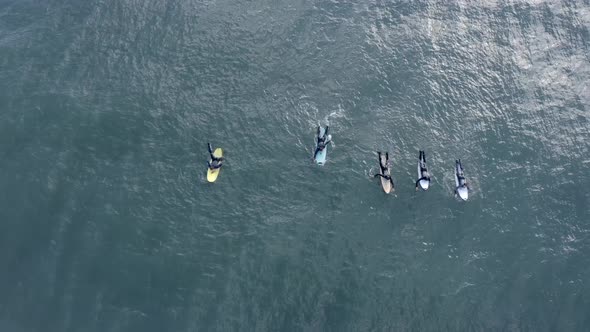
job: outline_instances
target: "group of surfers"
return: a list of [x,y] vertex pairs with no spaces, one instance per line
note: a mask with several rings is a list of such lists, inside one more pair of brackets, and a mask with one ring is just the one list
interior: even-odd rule
[[[427,169],[426,162],[425,152],[421,150],[419,152],[419,177],[415,183],[415,188],[416,192],[420,188],[424,190],[428,189],[431,180],[430,175]],[[460,194],[469,190],[469,186],[465,178],[463,168],[460,159],[455,161],[455,176],[456,184],[455,193]],[[331,143],[331,135],[329,135],[329,126],[326,126],[322,134],[320,125],[319,127],[318,125],[316,139],[316,148],[314,154],[314,158]],[[389,160],[389,156],[386,151],[385,156],[383,160],[381,152],[377,152],[378,154],[381,172],[375,175],[374,177],[381,177],[391,182],[391,187],[394,188],[394,183],[390,174],[391,164]],[[207,163],[210,170],[218,169],[222,166],[224,159],[223,157],[216,157],[214,154],[210,143],[208,143],[208,150],[210,155],[210,159]],[[467,196],[460,195],[464,200]]]
[[[424,151],[420,150],[419,153],[419,173],[420,177],[415,181],[415,188],[416,192],[420,188],[427,191],[431,181],[430,175],[426,166],[426,159]],[[385,154],[385,159],[382,158],[382,153],[378,151],[379,162],[381,171],[380,173],[374,175],[374,177],[381,177],[391,182],[392,189],[394,187],[394,183],[390,173],[391,164],[389,160],[389,156],[387,152]],[[455,167],[456,185],[455,192],[457,193],[463,189],[470,190],[469,185],[465,178],[463,168],[460,159],[455,161]]]

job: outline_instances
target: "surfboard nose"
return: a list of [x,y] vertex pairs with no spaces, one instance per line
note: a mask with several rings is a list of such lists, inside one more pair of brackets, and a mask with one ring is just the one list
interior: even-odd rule
[[420,183],[420,185],[423,190],[427,190],[429,187],[429,181],[424,180],[420,180],[419,185]]
[[463,201],[466,201],[468,198],[468,190],[465,188],[461,188],[457,190],[460,197]]

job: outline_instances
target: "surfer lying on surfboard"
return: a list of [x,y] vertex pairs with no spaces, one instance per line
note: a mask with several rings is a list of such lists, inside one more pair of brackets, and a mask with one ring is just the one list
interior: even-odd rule
[[211,168],[211,170],[220,168],[224,159],[223,157],[218,157],[220,158],[215,157],[213,153],[213,150],[210,143],[208,143],[208,150],[210,154],[211,161],[210,162],[208,161],[207,163],[210,170]]
[[426,166],[425,152],[421,150],[419,152],[419,176],[420,178],[416,181],[415,188],[417,192],[419,185],[423,190],[427,190],[429,186],[430,182],[430,177],[428,172]]
[[317,131],[317,145],[316,149],[314,153],[314,159],[316,158],[318,153],[324,150],[327,146],[327,145],[331,143],[331,138],[328,134],[329,126],[326,126],[324,133],[321,136],[321,128],[322,127],[318,126]]
[[380,151],[378,151],[379,163],[380,163],[381,173],[375,174],[374,177],[381,177],[391,182],[391,187],[394,188],[394,184],[393,180],[391,176],[385,174],[390,174],[389,170],[390,166],[389,158],[388,156],[388,152],[385,153],[385,165],[383,162]]
[[465,178],[463,169],[461,163],[460,159],[456,161],[456,184],[455,193],[460,196],[463,200],[467,200],[468,190],[470,189],[468,184]]

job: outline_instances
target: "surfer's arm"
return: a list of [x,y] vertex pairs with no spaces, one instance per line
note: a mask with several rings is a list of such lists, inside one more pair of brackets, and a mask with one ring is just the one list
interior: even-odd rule
[[415,188],[417,192],[418,189],[419,183],[421,179],[418,179],[415,184]]
[[314,150],[313,158],[311,159],[315,159],[317,155],[320,150],[319,147],[316,147],[315,152]]
[[207,143],[208,147],[208,150],[211,155],[213,153],[212,148],[210,143]]

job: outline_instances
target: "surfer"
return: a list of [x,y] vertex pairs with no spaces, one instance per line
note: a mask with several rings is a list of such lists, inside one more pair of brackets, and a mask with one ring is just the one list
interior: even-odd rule
[[[456,161],[456,184],[455,193],[459,195],[461,198],[465,200],[467,196],[467,191],[470,189],[468,184],[465,178],[463,170],[460,159]],[[461,192],[462,192],[466,193],[462,195]]]
[[208,150],[210,154],[211,161],[209,161],[207,162],[209,169],[213,170],[216,169],[220,168],[224,159],[223,157],[218,157],[220,158],[215,157],[213,153],[213,150],[210,143],[208,143]]
[[421,150],[419,152],[419,174],[420,178],[416,181],[415,186],[416,192],[418,189],[419,185],[423,190],[427,190],[429,186],[430,182],[430,177],[428,172],[426,166],[425,152]]
[[321,128],[322,127],[318,126],[317,131],[317,144],[316,149],[314,153],[314,160],[319,152],[324,150],[327,146],[327,145],[331,143],[331,138],[328,134],[329,126],[326,126],[324,133],[321,136]]
[[378,151],[379,163],[380,163],[381,173],[375,174],[374,177],[381,177],[385,179],[390,181],[391,183],[392,188],[394,188],[394,183],[392,178],[390,175],[386,175],[389,173],[390,174],[389,170],[390,166],[389,158],[388,156],[388,152],[385,153],[385,163],[383,163],[383,159],[381,158],[381,154],[382,155],[380,151]]

